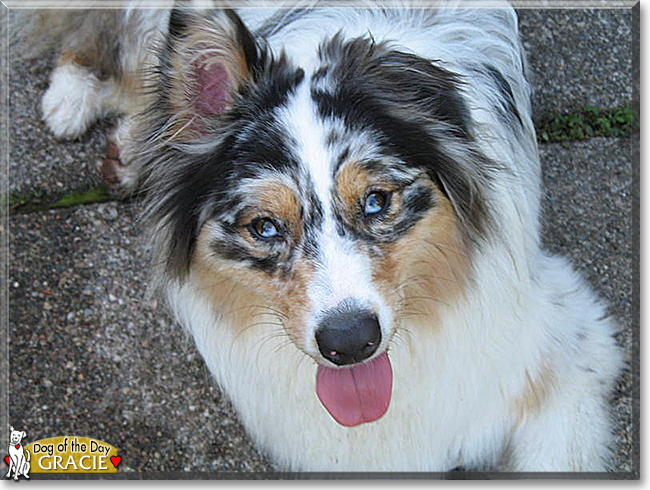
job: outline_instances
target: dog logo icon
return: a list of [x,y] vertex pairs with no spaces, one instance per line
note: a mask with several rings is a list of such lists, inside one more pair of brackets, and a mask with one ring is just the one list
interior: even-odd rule
[[8,472],[6,475],[7,478],[11,478],[12,468],[14,472],[13,478],[17,481],[20,474],[29,480],[30,462],[30,453],[24,447],[22,440],[26,435],[26,431],[18,431],[11,427],[10,428],[9,456],[5,457],[5,460],[9,466]]

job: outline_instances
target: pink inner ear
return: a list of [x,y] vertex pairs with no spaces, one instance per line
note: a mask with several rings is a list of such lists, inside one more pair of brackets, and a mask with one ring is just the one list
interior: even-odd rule
[[220,63],[216,62],[204,67],[199,68],[195,71],[198,90],[195,101],[195,108],[200,115],[220,114],[225,110],[231,101],[231,88],[232,84],[230,76],[224,66]]

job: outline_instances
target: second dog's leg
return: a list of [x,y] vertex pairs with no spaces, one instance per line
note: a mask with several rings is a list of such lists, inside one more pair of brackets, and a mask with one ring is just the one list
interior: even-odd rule
[[107,102],[112,99],[115,91],[116,85],[112,78],[101,80],[89,69],[74,62],[63,62],[56,67],[52,74],[49,88],[43,97],[41,107],[44,119],[52,132],[58,139],[74,139],[82,135],[89,127],[93,123],[107,113]]

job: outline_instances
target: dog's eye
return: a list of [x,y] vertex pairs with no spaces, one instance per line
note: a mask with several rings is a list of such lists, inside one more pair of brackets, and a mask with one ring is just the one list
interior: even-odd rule
[[366,197],[364,205],[364,214],[367,216],[371,216],[376,215],[386,210],[390,202],[390,194],[386,192],[380,191],[376,191],[371,193]]
[[255,236],[260,239],[267,240],[271,240],[276,239],[281,237],[280,228],[278,224],[273,220],[269,218],[261,218],[256,220],[251,223],[250,228]]

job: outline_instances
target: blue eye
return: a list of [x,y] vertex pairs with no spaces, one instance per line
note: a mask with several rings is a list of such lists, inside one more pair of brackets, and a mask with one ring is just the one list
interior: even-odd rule
[[385,210],[388,206],[389,200],[389,194],[382,192],[371,192],[366,198],[364,206],[364,214],[368,216],[378,214]]
[[255,221],[250,225],[255,235],[259,238],[267,240],[277,238],[281,236],[278,225],[270,218],[263,218]]

